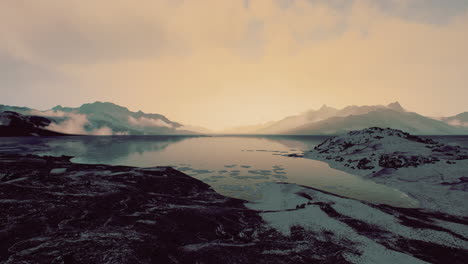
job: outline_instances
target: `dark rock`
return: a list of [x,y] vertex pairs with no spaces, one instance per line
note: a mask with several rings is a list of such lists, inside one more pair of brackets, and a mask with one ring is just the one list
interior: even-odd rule
[[293,154],[289,154],[285,155],[288,157],[292,157],[296,158],[300,157],[304,157],[304,155],[302,154],[298,154],[294,153]]
[[0,137],[30,136],[62,136],[66,134],[51,131],[45,128],[53,121],[47,118],[38,116],[28,116],[24,115],[14,112],[9,111],[5,111],[0,114],[0,119],[3,119],[7,124],[0,125]]
[[379,162],[379,166],[385,168],[400,168],[413,166],[411,167],[417,167],[418,165],[427,164],[432,164],[439,161],[438,157],[434,157],[428,156],[429,157],[421,156],[408,156],[396,154],[382,154],[380,157]]
[[366,170],[376,168],[373,166],[367,165],[372,162],[370,161],[372,160],[366,159],[368,158],[364,158],[360,160],[359,161],[357,167],[358,169],[362,169]]
[[[0,218],[0,263],[220,263],[347,263],[342,254],[348,245],[318,240],[316,235],[301,228],[294,229],[291,237],[286,237],[265,225],[258,212],[245,207],[242,200],[225,197],[217,193],[208,185],[169,167],[159,167],[147,169],[119,166],[76,164],[69,162],[69,157],[49,157],[9,155],[0,155],[0,199],[1,203]],[[49,173],[60,168],[61,173]],[[306,208],[304,203],[299,208]]]

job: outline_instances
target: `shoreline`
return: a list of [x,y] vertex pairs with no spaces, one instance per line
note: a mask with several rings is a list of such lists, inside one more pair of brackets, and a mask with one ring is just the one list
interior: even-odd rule
[[[399,190],[417,200],[423,209],[433,210],[468,217],[468,208],[464,203],[468,198],[468,157],[468,150],[457,146],[451,146],[438,143],[427,137],[422,138],[405,133],[398,130],[376,130],[368,129],[360,131],[351,132],[345,135],[336,137],[323,142],[324,146],[318,146],[313,150],[304,153],[303,158],[313,159],[325,162],[331,167]],[[393,135],[387,139],[385,133]],[[405,136],[411,137],[406,141]]]
[[447,263],[463,263],[467,256],[468,234],[458,231],[459,226],[468,226],[468,219],[446,214],[371,204],[292,184],[267,184],[262,188],[264,200],[253,203],[220,195],[204,183],[169,167],[142,168],[123,166],[76,164],[69,161],[69,157],[44,157],[29,155],[0,154],[0,201],[3,209],[0,213],[0,238],[4,241],[0,247],[0,262],[9,264],[24,261],[43,263],[91,263],[131,263],[139,262],[192,263],[196,261],[234,263],[240,262],[275,263],[293,262],[298,263],[385,263],[392,260],[401,263]]

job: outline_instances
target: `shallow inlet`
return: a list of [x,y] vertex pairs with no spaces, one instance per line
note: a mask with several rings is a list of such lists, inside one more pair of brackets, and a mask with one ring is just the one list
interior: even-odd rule
[[249,200],[259,199],[258,185],[267,182],[287,182],[308,186],[340,195],[374,203],[379,203],[402,207],[416,207],[418,202],[395,189],[331,168],[324,162],[309,159],[286,157],[285,154],[301,153],[324,141],[324,137],[284,136],[237,136],[203,137],[167,136],[137,136],[101,137],[81,136],[79,137],[30,138],[13,138],[4,140],[0,145],[0,152],[29,153],[44,155],[70,155],[75,157],[72,161],[79,163],[122,165],[145,167],[158,166],[172,166],[185,173],[203,181],[210,185],[218,192],[224,195]]

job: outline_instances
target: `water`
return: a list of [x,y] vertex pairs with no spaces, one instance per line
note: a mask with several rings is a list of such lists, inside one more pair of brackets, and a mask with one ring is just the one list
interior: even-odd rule
[[417,202],[398,190],[331,168],[324,162],[309,159],[286,157],[285,154],[301,153],[312,148],[327,138],[318,136],[230,136],[208,137],[164,136],[125,136],[103,137],[81,136],[77,137],[25,138],[3,138],[0,142],[0,151],[12,153],[29,153],[43,155],[70,155],[75,157],[72,161],[79,163],[122,165],[145,167],[160,166],[172,166],[185,173],[207,183],[220,193],[228,196],[250,200],[259,199],[258,185],[267,182],[288,182],[312,187],[340,195],[366,201],[404,207],[415,207]]

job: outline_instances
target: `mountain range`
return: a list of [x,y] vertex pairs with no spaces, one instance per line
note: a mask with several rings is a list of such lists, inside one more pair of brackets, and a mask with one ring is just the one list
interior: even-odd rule
[[289,116],[280,120],[257,125],[231,128],[223,131],[223,133],[230,134],[244,133],[249,134],[286,134],[319,135],[341,134],[352,130],[356,130],[371,127],[387,127],[399,129],[415,134],[424,135],[441,135],[468,134],[468,111],[456,116],[437,119],[426,117],[416,113],[407,111],[401,106],[399,102],[394,102],[387,105],[355,106],[355,105],[349,106],[339,109],[323,105],[319,110],[311,110],[298,115]]
[[94,102],[96,103],[85,104],[76,108],[58,106],[46,111],[41,111],[25,107],[21,107],[0,105],[0,112],[5,111],[10,111],[18,113],[25,116],[39,116],[49,119],[50,123],[42,128],[47,130],[69,134],[108,135],[149,135],[188,134],[197,134],[197,132],[186,130],[182,124],[170,120],[164,116],[159,114],[149,114],[141,111],[133,112],[124,107],[108,102]]
[[[0,105],[0,112],[9,111],[9,113],[3,115],[3,123],[11,123],[6,121],[9,117],[22,122],[20,127],[35,127],[34,131],[30,130],[28,134],[43,135],[49,135],[43,131],[49,131],[67,134],[107,135],[130,135],[211,134],[263,134],[324,135],[341,134],[349,131],[373,127],[388,127],[403,130],[413,134],[426,135],[461,135],[468,134],[468,112],[449,117],[431,118],[406,110],[397,102],[384,105],[359,106],[353,105],[338,109],[325,105],[316,110],[312,110],[293,116],[289,116],[277,121],[272,121],[262,124],[232,128],[217,132],[211,131],[202,127],[190,126],[174,121],[160,114],[145,113],[141,111],[133,112],[126,108],[109,102],[93,102],[76,108],[57,106],[49,110],[44,111],[23,107]],[[39,127],[28,120],[43,120]],[[0,123],[0,127],[7,127]],[[36,128],[40,129],[38,134]],[[19,121],[15,121],[17,126]]]

